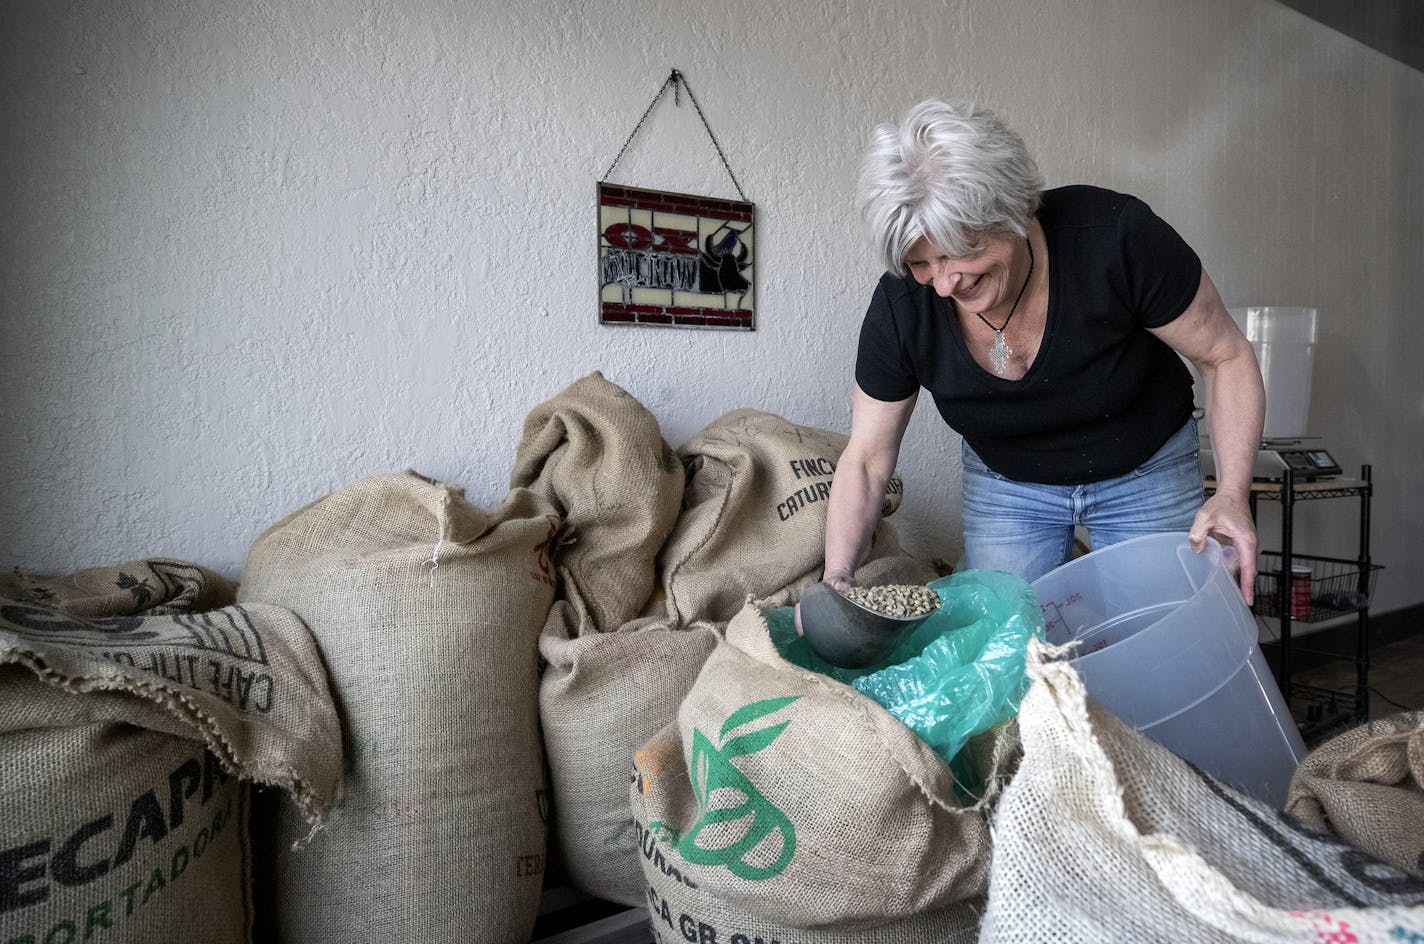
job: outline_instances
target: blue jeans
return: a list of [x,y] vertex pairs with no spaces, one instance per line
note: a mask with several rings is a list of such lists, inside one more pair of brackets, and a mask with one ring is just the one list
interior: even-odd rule
[[1191,419],[1152,456],[1133,471],[1115,478],[1083,485],[1046,485],[1013,481],[987,468],[966,442],[963,448],[963,518],[966,566],[975,569],[997,569],[1017,574],[1031,582],[1071,559],[1075,525],[1088,529],[1094,549],[1151,533],[1188,531],[1204,499],[1196,419]]

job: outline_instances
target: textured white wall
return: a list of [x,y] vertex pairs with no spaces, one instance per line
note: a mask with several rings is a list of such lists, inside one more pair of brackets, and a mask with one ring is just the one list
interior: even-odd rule
[[[645,402],[675,445],[729,408],[752,405],[810,424],[847,430],[855,332],[876,273],[851,205],[859,151],[869,128],[933,93],[978,98],[1000,109],[1036,150],[1050,184],[1085,181],[1141,194],[1197,247],[1229,304],[1312,304],[1322,311],[1311,419],[1346,464],[1376,463],[1376,557],[1389,566],[1376,601],[1387,608],[1424,599],[1424,318],[1424,76],[1269,0],[970,0],[667,4],[649,0],[257,4],[200,0],[179,4],[18,1],[0,13],[0,78],[6,91],[0,157],[0,407],[5,414],[0,564],[56,571],[151,554],[179,555],[236,575],[252,537],[279,516],[361,475],[409,467],[464,485],[482,506],[502,499],[525,413],[577,377],[597,368]],[[685,71],[750,198],[758,204],[758,330],[751,334],[598,327],[595,316],[594,185],[671,67]],[[924,398],[901,460],[909,494],[899,518],[911,547],[953,559],[958,553],[958,442]],[[661,102],[611,180],[658,188],[735,196],[691,106]],[[1301,527],[1317,551],[1348,554],[1355,535],[1348,508],[1306,508]]]

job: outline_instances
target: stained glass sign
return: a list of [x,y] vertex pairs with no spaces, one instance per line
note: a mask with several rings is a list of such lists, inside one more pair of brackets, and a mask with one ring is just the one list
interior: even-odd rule
[[754,330],[754,207],[753,203],[598,183],[599,311],[601,324]]

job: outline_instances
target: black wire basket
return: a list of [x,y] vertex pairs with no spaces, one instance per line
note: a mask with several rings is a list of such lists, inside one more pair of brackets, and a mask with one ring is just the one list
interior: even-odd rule
[[1360,563],[1356,560],[1294,554],[1291,600],[1282,600],[1281,557],[1279,552],[1263,551],[1259,554],[1253,611],[1257,616],[1280,618],[1284,605],[1294,622],[1316,623],[1356,613],[1369,607],[1380,565]]

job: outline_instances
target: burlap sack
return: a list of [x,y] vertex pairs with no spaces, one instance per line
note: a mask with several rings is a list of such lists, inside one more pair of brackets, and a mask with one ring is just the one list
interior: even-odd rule
[[550,767],[555,829],[560,859],[572,883],[597,898],[634,905],[644,901],[637,840],[628,803],[628,785],[635,749],[675,717],[678,708],[720,635],[716,625],[700,622],[681,628],[665,617],[639,618],[610,634],[593,631],[591,618],[576,591],[555,604],[540,639],[540,650],[547,661],[540,687],[541,720]]
[[43,576],[23,574],[17,569],[9,574],[0,575],[0,598],[45,605],[79,617],[103,617],[146,613],[152,615],[212,610],[235,602],[236,586],[219,574],[191,562],[162,558],[151,558],[128,562],[112,567],[89,568],[69,574]]
[[1356,728],[1334,738],[1312,751],[1300,764],[1292,779],[1285,810],[1313,829],[1327,831],[1397,867],[1424,878],[1424,712],[1414,711],[1401,713]]
[[268,861],[258,861],[272,881],[262,903],[276,919],[271,935],[285,941],[442,940],[501,942],[527,939],[535,918],[545,854],[544,781],[537,717],[537,638],[555,591],[548,553],[560,520],[534,494],[516,489],[496,512],[487,516],[465,500],[461,490],[409,473],[363,479],[290,515],[259,536],[248,556],[238,597],[284,605],[306,620],[327,661],[348,747],[345,789],[330,824],[302,850],[289,848],[304,829],[288,815],[276,814]]
[[[556,602],[540,639],[540,650],[547,662],[541,682],[540,710],[554,800],[554,822],[560,856],[571,881],[584,891],[603,899],[634,905],[645,901],[645,884],[639,859],[639,842],[629,810],[627,784],[635,750],[672,720],[720,636],[721,625],[699,621],[681,628],[668,617],[640,617],[613,633],[597,633],[578,597]],[[857,577],[867,583],[864,568]]]
[[324,819],[338,788],[341,764],[339,730],[319,656],[306,628],[287,610],[259,605],[163,616],[78,617],[32,603],[0,599],[0,940],[16,944],[82,940],[248,942],[252,934],[247,780],[274,786],[288,794],[309,825]]
[[595,373],[581,379],[528,414],[511,483],[545,497],[565,519],[555,551],[559,594],[540,637],[540,651],[547,663],[540,688],[540,711],[552,787],[555,833],[561,866],[573,884],[600,898],[634,904],[641,901],[641,879],[626,796],[634,748],[671,719],[717,636],[713,627],[701,624],[679,629],[670,619],[635,619],[656,586],[655,557],[679,514],[684,482],[683,466],[660,434],[656,419],[627,392]]
[[1424,882],[1231,790],[1150,741],[1100,707],[1088,704],[1081,680],[1066,662],[1050,660],[1055,651],[1031,642],[1028,671],[1035,680],[1020,709],[1023,763],[1003,794],[994,822],[995,844],[983,942],[1213,941],[1300,942],[1411,941],[1424,933]]
[[975,738],[965,750],[986,784],[982,797],[970,807],[956,799],[949,769],[935,753],[879,705],[847,686],[785,661],[776,651],[760,609],[749,605],[733,619],[678,712],[677,722],[638,750],[630,797],[638,829],[653,924],[668,941],[692,933],[695,939],[739,940],[901,942],[973,940],[987,882],[990,839],[987,816],[1015,760],[1016,740],[1010,723]]
[[[792,423],[776,415],[742,408],[725,415],[702,430],[678,451],[688,471],[683,510],[658,558],[668,614],[683,623],[698,618],[722,623],[732,618],[751,595],[776,606],[795,600],[802,588],[818,579],[824,566],[825,509],[835,465],[848,440],[844,435]],[[924,583],[938,575],[929,565],[903,552],[888,522],[880,523],[861,569],[874,560],[877,566],[863,578],[878,583]],[[903,489],[899,476],[891,478],[881,515],[890,515],[899,505]]]
[[527,487],[551,503],[564,520],[556,555],[558,568],[583,601],[595,632],[614,631],[638,615],[656,586],[655,557],[679,516],[685,476],[678,457],[662,438],[656,418],[631,395],[596,372],[578,381],[527,415],[511,481],[512,488]]

